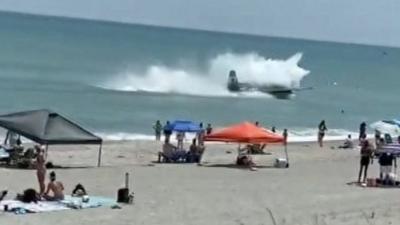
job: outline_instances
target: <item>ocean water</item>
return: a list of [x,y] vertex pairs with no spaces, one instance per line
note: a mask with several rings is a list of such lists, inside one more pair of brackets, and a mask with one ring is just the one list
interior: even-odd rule
[[[0,113],[43,108],[50,108],[67,116],[107,139],[122,139],[149,138],[155,120],[187,119],[213,124],[216,128],[245,120],[256,121],[267,127],[275,126],[279,129],[288,128],[294,136],[306,139],[315,135],[317,125],[322,118],[326,120],[330,136],[339,137],[351,132],[356,132],[361,121],[371,122],[382,119],[400,118],[399,94],[400,74],[400,49],[392,48],[243,35],[100,22],[17,14],[0,12]],[[225,90],[227,76],[230,69],[235,69],[241,81],[283,85],[289,87],[313,87],[313,90],[298,92],[291,100],[280,100],[258,92],[236,95]]]

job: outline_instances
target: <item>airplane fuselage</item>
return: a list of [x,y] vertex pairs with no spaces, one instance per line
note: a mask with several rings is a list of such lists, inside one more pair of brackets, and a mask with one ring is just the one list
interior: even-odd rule
[[293,89],[289,89],[283,86],[275,85],[262,85],[254,84],[239,82],[236,75],[236,72],[232,70],[229,74],[228,78],[227,89],[231,92],[247,92],[256,91],[266,93],[272,95],[277,98],[282,99],[288,99],[293,93]]

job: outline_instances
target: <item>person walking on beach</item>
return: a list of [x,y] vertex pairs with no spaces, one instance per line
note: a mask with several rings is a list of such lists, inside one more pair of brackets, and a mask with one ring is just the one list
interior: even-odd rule
[[361,182],[362,173],[364,169],[364,172],[363,183],[365,183],[367,177],[367,173],[368,167],[371,161],[372,157],[372,153],[373,153],[371,145],[368,140],[363,140],[361,144],[360,157],[360,166],[358,179],[358,183],[362,183]]
[[325,133],[327,130],[326,123],[325,125],[325,120],[322,120],[319,125],[318,128],[318,142],[320,147],[322,148],[323,146],[323,139],[325,135]]
[[165,141],[166,143],[170,141],[170,136],[172,135],[172,131],[171,126],[169,121],[168,120],[163,128],[163,132],[165,137]]
[[46,169],[45,162],[46,162],[43,149],[41,146],[37,145],[35,147],[37,155],[36,156],[36,167],[37,177],[39,185],[39,190],[40,190],[39,194],[42,196],[44,194],[46,186],[45,183]]
[[155,136],[157,141],[159,141],[161,138],[161,133],[163,129],[163,127],[160,121],[158,120],[157,120],[154,126],[153,127],[153,128],[155,132]]
[[363,122],[360,124],[359,133],[359,141],[361,141],[365,139],[366,139],[367,135],[366,134],[366,126],[367,126],[365,122]]

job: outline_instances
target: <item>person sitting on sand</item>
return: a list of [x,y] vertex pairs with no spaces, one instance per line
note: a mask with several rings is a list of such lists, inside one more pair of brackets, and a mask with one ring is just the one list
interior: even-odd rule
[[39,193],[34,189],[33,188],[29,188],[25,190],[24,191],[22,194],[17,194],[16,199],[17,200],[21,201],[25,203],[32,203],[30,202],[37,203],[39,200],[40,202],[41,197]]
[[256,170],[255,165],[256,167],[256,165],[253,160],[251,156],[248,154],[249,150],[249,145],[244,148],[240,149],[239,147],[239,151],[236,163],[241,166],[246,166],[250,168],[252,170]]
[[178,148],[172,144],[170,143],[168,139],[166,139],[164,145],[163,143],[163,148],[162,152],[159,152],[158,157],[158,162],[162,162],[160,161],[167,162],[174,162],[182,158],[182,154],[186,155],[185,151],[184,150],[180,151],[178,151]]
[[191,163],[193,162],[197,162],[199,160],[197,159],[199,155],[198,152],[198,147],[196,143],[196,139],[193,139],[186,157],[186,162]]
[[[56,175],[54,171],[53,170],[50,174],[50,182],[48,183],[46,192],[45,192],[43,197],[47,200],[50,201],[56,201],[63,200],[64,198],[64,192],[63,194],[64,188],[63,183],[59,181],[56,181]],[[50,194],[51,191],[51,196]]]
[[354,146],[351,135],[349,134],[345,141],[344,141],[343,145],[339,146],[339,148],[346,149],[353,149]]
[[83,185],[79,183],[79,185],[78,183],[72,192],[72,196],[75,197],[81,197],[87,195],[87,193]]
[[363,183],[365,183],[367,176],[367,172],[369,164],[371,161],[373,152],[371,146],[371,145],[368,140],[363,140],[361,144],[360,157],[360,168],[359,172],[358,183],[362,182],[361,181],[362,173],[363,169],[364,171]]
[[390,178],[390,173],[392,172],[393,164],[394,162],[395,167],[397,167],[397,163],[394,156],[392,154],[385,152],[383,153],[381,153],[379,158],[380,170],[380,179],[381,179],[383,184],[389,184]]

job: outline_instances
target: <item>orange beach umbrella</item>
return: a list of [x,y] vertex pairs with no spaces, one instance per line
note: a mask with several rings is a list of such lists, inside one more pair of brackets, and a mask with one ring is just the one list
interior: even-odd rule
[[205,141],[231,142],[240,143],[250,143],[254,144],[269,143],[283,143],[284,139],[281,135],[274,133],[263,128],[258,127],[252,123],[246,122],[242,122],[244,123],[237,124],[220,130],[205,136]]

